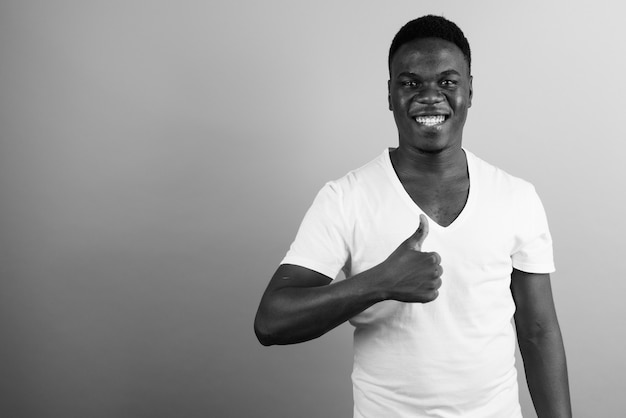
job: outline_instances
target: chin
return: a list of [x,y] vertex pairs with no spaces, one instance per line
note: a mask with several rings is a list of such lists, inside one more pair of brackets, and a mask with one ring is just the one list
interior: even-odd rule
[[444,151],[448,148],[450,144],[445,141],[438,135],[427,136],[429,137],[423,139],[415,144],[415,148],[422,153],[427,154],[438,154]]
[[417,148],[420,153],[426,154],[435,155],[439,154],[445,150],[445,148],[441,147],[437,147],[427,148],[420,146],[415,147]]

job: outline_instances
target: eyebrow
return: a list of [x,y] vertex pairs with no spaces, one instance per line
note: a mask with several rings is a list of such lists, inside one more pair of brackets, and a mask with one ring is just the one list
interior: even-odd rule
[[450,70],[446,70],[440,73],[440,75],[460,75],[458,76],[462,75],[457,71],[453,69],[448,69]]
[[[460,76],[461,74],[456,70],[452,69],[448,69],[443,71],[438,74],[440,76],[452,75],[456,75]],[[398,77],[404,76],[411,77],[419,77],[419,75],[415,73],[407,71],[399,73]]]

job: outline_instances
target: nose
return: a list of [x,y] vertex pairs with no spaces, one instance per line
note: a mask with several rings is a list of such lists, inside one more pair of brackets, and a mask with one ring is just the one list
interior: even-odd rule
[[440,102],[444,99],[439,89],[435,86],[429,85],[425,85],[417,94],[415,98],[416,101],[422,104],[435,104]]

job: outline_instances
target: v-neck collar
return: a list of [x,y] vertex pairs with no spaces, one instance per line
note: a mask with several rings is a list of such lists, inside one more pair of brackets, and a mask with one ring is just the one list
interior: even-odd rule
[[384,152],[384,158],[385,170],[393,186],[400,197],[408,207],[416,213],[416,215],[423,214],[428,218],[430,227],[443,231],[451,231],[457,228],[464,223],[466,218],[468,218],[473,208],[478,192],[478,185],[476,179],[474,155],[462,147],[466,158],[470,184],[467,199],[462,210],[449,226],[442,226],[428,216],[410,196],[401,182],[392,164],[390,154],[390,148],[386,148]]

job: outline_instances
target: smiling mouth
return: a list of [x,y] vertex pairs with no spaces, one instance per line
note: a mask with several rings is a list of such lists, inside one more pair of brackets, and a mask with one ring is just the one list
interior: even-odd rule
[[418,116],[413,119],[420,125],[429,126],[436,126],[442,124],[448,118],[444,115],[434,115],[430,116]]

